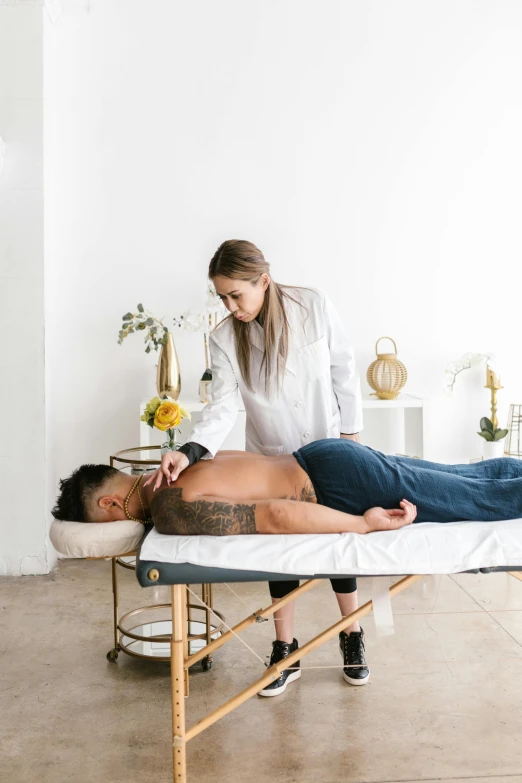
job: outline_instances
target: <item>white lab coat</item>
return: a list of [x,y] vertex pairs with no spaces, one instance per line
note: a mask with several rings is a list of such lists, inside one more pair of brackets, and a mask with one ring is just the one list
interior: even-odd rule
[[212,458],[220,449],[236,418],[238,407],[238,388],[241,393],[246,413],[246,450],[271,456],[290,453],[318,439],[339,437],[340,432],[351,434],[360,431],[363,427],[360,382],[352,349],[337,313],[326,295],[317,289],[291,288],[288,293],[301,302],[303,307],[285,297],[284,302],[289,323],[289,342],[287,363],[280,393],[274,391],[271,398],[267,397],[264,386],[264,370],[259,374],[264,348],[264,336],[262,328],[257,321],[252,322],[251,373],[253,392],[246,387],[239,368],[231,317],[225,320],[211,333],[209,342],[212,374],[212,402],[205,406],[201,418],[192,431],[190,440],[205,446],[209,453],[205,458]]

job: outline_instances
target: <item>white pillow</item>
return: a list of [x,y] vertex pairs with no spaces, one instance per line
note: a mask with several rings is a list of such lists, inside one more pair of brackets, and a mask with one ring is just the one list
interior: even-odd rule
[[135,550],[141,541],[145,532],[144,524],[130,520],[126,520],[104,523],[88,523],[53,520],[50,530],[50,539],[56,550],[62,554],[75,558],[98,557],[111,557],[128,553]]

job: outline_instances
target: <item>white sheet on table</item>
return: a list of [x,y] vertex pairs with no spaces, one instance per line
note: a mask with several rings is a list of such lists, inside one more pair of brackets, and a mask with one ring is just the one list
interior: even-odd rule
[[377,532],[365,535],[353,534],[288,535],[212,536],[166,536],[153,529],[143,544],[140,556],[142,560],[169,563],[189,563],[200,566],[290,574],[364,575],[445,574],[486,567],[522,566],[522,519],[497,522],[420,523],[390,532]]

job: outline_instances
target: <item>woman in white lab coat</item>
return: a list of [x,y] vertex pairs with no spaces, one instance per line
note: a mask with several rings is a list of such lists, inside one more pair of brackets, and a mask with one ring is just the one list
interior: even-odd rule
[[[187,444],[163,457],[161,468],[150,478],[159,484],[163,474],[174,481],[183,469],[197,460],[212,458],[221,447],[236,418],[240,389],[246,413],[246,450],[267,455],[290,453],[317,439],[343,437],[357,440],[362,426],[362,406],[359,378],[353,354],[337,313],[326,295],[319,290],[279,285],[271,279],[269,266],[260,250],[248,241],[228,240],[221,245],[210,262],[209,273],[217,293],[230,313],[214,330],[209,339],[212,374],[212,402],[206,406]],[[363,634],[357,622],[339,635],[344,679],[351,684],[362,685],[369,680],[369,671],[365,664]],[[276,635],[270,665],[285,658],[299,646],[293,632],[294,602],[274,614]],[[357,608],[356,579],[332,579],[342,616],[346,616]],[[277,696],[302,673],[297,669],[285,670],[279,679],[259,693],[264,696]],[[273,601],[277,600],[297,587],[298,581],[269,582]]]

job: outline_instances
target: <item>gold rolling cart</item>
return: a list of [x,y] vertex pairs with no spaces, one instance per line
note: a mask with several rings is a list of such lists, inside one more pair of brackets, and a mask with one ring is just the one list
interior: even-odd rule
[[[135,571],[136,552],[129,553],[111,558],[113,601],[114,646],[107,654],[107,659],[111,662],[116,662],[119,652],[123,652],[135,658],[167,662],[171,661],[172,617],[172,603],[162,603],[136,608],[119,616],[119,594],[118,567]],[[201,584],[201,599],[206,606],[190,603],[189,592],[186,591],[187,599],[185,611],[189,654],[194,654],[220,636],[224,627],[224,617],[220,612],[213,610],[212,584]],[[137,475],[141,472],[145,473],[160,464],[161,460],[156,458],[140,459],[141,455],[135,452],[148,452],[161,450],[161,446],[140,446],[119,451],[110,457],[110,467],[119,467],[119,463],[131,469],[131,475]],[[212,665],[212,655],[210,654],[201,659],[203,670],[209,670]],[[216,614],[222,622],[216,625]]]

